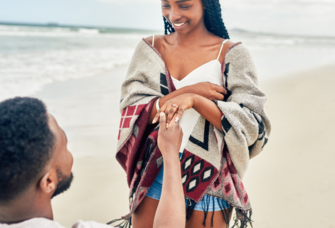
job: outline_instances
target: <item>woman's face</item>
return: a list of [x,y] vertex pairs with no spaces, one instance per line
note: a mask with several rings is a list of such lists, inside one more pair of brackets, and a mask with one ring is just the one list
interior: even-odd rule
[[162,6],[162,13],[164,17],[168,20],[173,27],[177,33],[185,34],[191,31],[200,24],[203,23],[203,5],[201,0],[161,0]]

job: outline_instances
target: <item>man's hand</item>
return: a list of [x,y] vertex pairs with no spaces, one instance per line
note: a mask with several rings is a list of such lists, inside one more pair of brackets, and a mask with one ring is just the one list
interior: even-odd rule
[[160,127],[158,135],[158,146],[164,158],[167,156],[179,156],[179,150],[181,145],[183,133],[181,128],[178,122],[173,121],[172,120],[167,128],[166,123],[166,116],[164,112],[160,112]]
[[166,117],[165,113],[160,113],[160,126],[158,138],[158,144],[164,159],[164,171],[162,189],[161,197],[157,208],[154,220],[153,228],[185,228],[186,220],[185,200],[181,176],[181,170],[179,156],[179,151],[183,135],[182,130],[178,123],[172,120],[167,129],[166,124]]

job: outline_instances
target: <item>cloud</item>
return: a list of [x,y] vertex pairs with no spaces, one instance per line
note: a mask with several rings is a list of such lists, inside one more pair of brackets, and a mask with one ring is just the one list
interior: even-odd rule
[[260,9],[265,8],[299,8],[301,9],[313,7],[317,6],[318,7],[329,7],[334,8],[335,2],[335,0],[220,0],[221,4],[223,7],[244,8],[256,8]]
[[[242,4],[249,5],[260,4],[264,5],[264,4],[268,5],[279,4],[296,4],[300,5],[313,4],[313,5],[318,4],[318,5],[323,4],[329,5],[330,4],[334,4],[335,0],[220,0],[221,3],[229,5],[237,5]],[[160,0],[97,0],[95,1],[110,2],[115,2],[119,3],[124,2],[156,2]]]
[[[224,19],[228,27],[234,27],[257,31],[304,34],[335,35],[335,31],[331,31],[331,29],[335,20],[335,0],[220,0],[223,11]],[[160,6],[160,0],[94,0],[96,1],[125,6],[130,9],[132,8],[146,12],[148,6],[153,6],[149,8],[152,9]],[[143,17],[147,17],[149,16],[144,13]]]
[[264,31],[282,33],[313,35],[335,35],[335,31],[331,31],[331,28],[335,19],[335,0],[252,0],[236,0],[232,1],[228,0],[220,0],[228,26],[243,28],[255,31]]
[[97,0],[95,1],[105,2],[118,3],[122,4],[136,2],[148,2],[157,3],[158,0]]
[[[251,8],[261,8],[284,7],[304,7],[302,8],[313,6],[320,6],[333,7],[335,4],[335,0],[220,0],[222,6],[224,7]],[[95,1],[105,2],[109,2],[113,3],[124,4],[136,2],[158,3],[161,0],[97,0]]]
[[[231,8],[238,9],[284,9],[289,10],[293,9],[306,10],[306,9],[313,10],[324,10],[326,11],[335,10],[335,0],[220,0],[223,9],[227,9]],[[160,4],[160,0],[95,0],[101,2],[107,2],[120,5],[126,5],[130,3],[149,3]]]

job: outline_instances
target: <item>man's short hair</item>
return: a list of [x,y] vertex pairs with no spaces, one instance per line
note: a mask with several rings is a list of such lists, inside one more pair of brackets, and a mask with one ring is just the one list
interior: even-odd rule
[[55,142],[55,137],[51,131],[48,122],[48,115],[46,107],[43,102],[35,98],[23,97],[18,97],[6,100],[0,103],[0,202],[7,202],[14,199],[31,185],[38,177],[51,157]]

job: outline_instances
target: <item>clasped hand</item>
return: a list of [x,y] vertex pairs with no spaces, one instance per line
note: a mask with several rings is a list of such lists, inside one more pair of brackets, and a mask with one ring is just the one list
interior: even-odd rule
[[153,124],[158,122],[160,112],[164,112],[166,116],[166,128],[169,124],[173,118],[175,122],[178,122],[182,116],[185,110],[192,108],[197,104],[197,106],[201,106],[201,104],[198,104],[198,100],[197,97],[200,96],[207,98],[209,100],[223,100],[225,95],[227,95],[227,91],[224,87],[208,82],[203,82],[193,85],[184,87],[180,89],[184,92],[182,94],[171,99],[165,102],[156,115],[153,120]]

